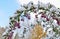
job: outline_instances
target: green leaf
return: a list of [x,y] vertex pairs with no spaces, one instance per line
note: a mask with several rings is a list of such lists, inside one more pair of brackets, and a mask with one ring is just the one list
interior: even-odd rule
[[18,17],[18,23],[20,21],[20,17]]
[[26,9],[29,7],[27,6],[22,6]]
[[44,7],[39,7],[39,9],[45,10]]
[[18,11],[17,9],[17,13],[20,13],[19,9]]
[[11,20],[12,25],[15,21],[16,20]]
[[13,17],[10,17],[10,21],[12,18]]
[[17,15],[16,17],[13,18],[16,19],[17,19]]
[[45,9],[45,11],[49,11],[49,9]]
[[53,6],[50,4],[50,6],[48,6],[49,9]]

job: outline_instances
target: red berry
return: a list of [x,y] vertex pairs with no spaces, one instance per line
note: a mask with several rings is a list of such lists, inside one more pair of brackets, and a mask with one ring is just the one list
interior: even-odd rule
[[60,25],[60,20],[58,18],[54,18],[57,22],[58,25]]
[[47,21],[49,21],[49,18],[46,18]]
[[17,22],[15,22],[14,27],[16,27],[17,26]]
[[45,17],[47,16],[43,15],[40,17],[47,18]]
[[20,28],[20,23],[19,24],[18,22],[17,27]]
[[30,14],[26,14],[25,16],[29,19],[30,19]]
[[15,28],[14,26],[13,30],[17,29]]
[[57,24],[60,25],[60,20],[57,20]]
[[16,22],[15,21],[14,28],[16,27],[20,28],[20,23]]
[[11,31],[10,36],[12,36],[14,32],[12,32]]
[[43,12],[41,17],[46,18],[46,16]]
[[20,28],[20,26],[17,27]]
[[12,39],[13,33],[15,32],[11,32],[9,36],[8,35],[8,39]]
[[24,19],[21,19],[21,21],[24,21]]
[[27,16],[28,19],[30,19],[30,16]]

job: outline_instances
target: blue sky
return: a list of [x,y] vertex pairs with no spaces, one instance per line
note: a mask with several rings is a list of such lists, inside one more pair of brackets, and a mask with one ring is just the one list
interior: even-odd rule
[[15,11],[19,8],[19,5],[16,0],[0,0],[0,26],[4,26],[8,25],[9,21],[9,17],[13,15]]

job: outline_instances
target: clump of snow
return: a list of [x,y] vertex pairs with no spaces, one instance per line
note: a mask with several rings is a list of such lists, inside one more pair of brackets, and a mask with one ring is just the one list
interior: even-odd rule
[[[59,28],[60,25],[60,20],[59,20],[59,24],[57,23],[58,22],[57,19],[60,19],[60,18],[58,18],[58,15],[55,14],[60,14],[60,9],[58,9],[55,6],[50,4],[49,2],[48,4],[43,4],[44,3],[38,2],[38,4],[37,5],[33,4],[33,2],[29,2],[28,4],[24,4],[24,5],[22,5],[22,7],[19,9],[19,11],[22,11],[22,14],[20,14],[19,18],[20,18],[19,24],[20,23],[20,28],[17,27],[15,27],[15,29],[14,30],[11,30],[11,32],[15,32],[13,33],[12,39],[14,39],[16,34],[18,34],[19,37],[20,37],[19,39],[22,38],[23,39],[24,38],[24,39],[28,39],[29,36],[30,36],[31,33],[30,33],[31,29],[33,29],[33,28],[36,24],[40,24],[43,28],[44,29],[44,32],[47,32],[47,36],[46,36],[46,39],[52,39],[52,38],[55,39],[55,38],[58,39],[55,37],[54,36],[56,32],[53,31],[54,28],[56,27],[56,28],[58,27]],[[6,30],[6,34],[9,29],[8,30]],[[58,38],[59,39],[60,36]],[[16,15],[13,15],[16,16]],[[54,18],[57,18],[57,19]],[[60,16],[59,16],[60,17]],[[16,20],[15,20],[16,21]],[[4,33],[5,34],[5,33]],[[56,35],[57,36],[57,35]]]

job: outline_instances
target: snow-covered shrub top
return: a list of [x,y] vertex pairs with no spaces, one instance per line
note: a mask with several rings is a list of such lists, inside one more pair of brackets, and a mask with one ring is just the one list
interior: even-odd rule
[[[6,32],[3,33],[5,39],[14,39],[16,34],[18,34],[19,37],[23,39],[24,38],[25,39],[36,39],[36,37],[34,37],[34,35],[30,38],[29,37],[32,33],[31,32],[33,29],[38,31],[37,32],[37,33],[34,34],[37,34],[39,30],[40,30],[39,28],[35,28],[35,29],[33,28],[37,26],[35,25],[40,25],[40,26],[42,29],[43,27],[42,32],[45,32],[46,36],[44,37],[46,38],[40,37],[41,35],[40,33],[39,38],[37,35],[37,39],[42,39],[40,38],[45,39],[60,39],[60,8],[56,8],[55,6],[50,4],[51,3],[45,4],[44,4],[40,2],[37,3],[39,4],[33,4],[33,2],[30,2],[27,4],[22,5],[20,9],[15,12],[14,16],[10,17],[10,20],[9,27],[6,31]],[[35,31],[34,30],[34,32],[35,32]],[[40,32],[41,32],[42,31],[40,31]],[[35,38],[32,38],[33,37]]]

